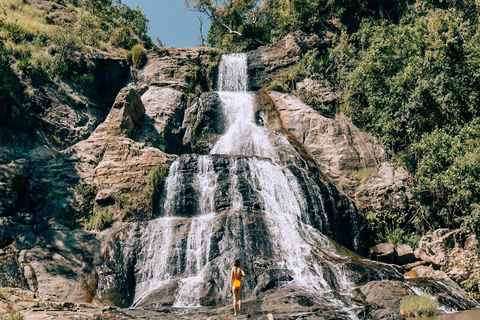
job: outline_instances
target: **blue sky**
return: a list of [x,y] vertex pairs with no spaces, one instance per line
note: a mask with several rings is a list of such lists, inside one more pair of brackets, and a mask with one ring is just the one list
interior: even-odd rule
[[[149,20],[149,25],[148,34],[155,43],[158,36],[166,47],[180,47],[197,46],[201,43],[198,38],[199,32],[199,22],[197,17],[199,14],[191,11],[185,10],[183,0],[122,0],[122,3],[134,8],[138,5]],[[203,31],[205,38],[208,31],[209,21],[204,18],[205,22],[203,27]]]

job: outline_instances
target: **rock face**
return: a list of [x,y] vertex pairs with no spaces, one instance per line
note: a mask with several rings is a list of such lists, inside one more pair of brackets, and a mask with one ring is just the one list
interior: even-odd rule
[[141,98],[146,111],[146,116],[134,139],[140,142],[144,142],[158,148],[167,153],[177,153],[180,147],[183,132],[181,126],[184,116],[186,106],[185,95],[180,91],[168,87],[164,88],[155,86],[150,86],[143,94]]
[[249,86],[251,90],[257,90],[270,83],[270,81],[276,77],[300,59],[300,55],[312,49],[318,49],[321,51],[325,51],[335,35],[340,32],[340,23],[336,20],[326,22],[322,27],[322,31],[312,35],[307,35],[299,31],[292,33],[288,35],[280,41],[269,45],[260,47],[256,50],[248,52],[248,64]]
[[219,98],[217,93],[210,92],[201,94],[199,98],[194,100],[191,105],[186,111],[184,121],[182,125],[182,130],[185,132],[182,143],[183,147],[182,148],[183,153],[189,153],[194,152],[198,154],[208,154],[213,146],[225,129],[225,121],[223,112]]
[[422,237],[419,243],[419,247],[415,252],[415,256],[420,259],[431,264],[435,269],[439,269],[447,274],[451,278],[457,281],[465,280],[469,278],[475,271],[480,269],[480,253],[476,237],[472,234],[465,234],[459,229],[454,230],[444,229],[439,229]]
[[147,63],[136,75],[135,84],[140,87],[147,86],[168,87],[182,91],[188,91],[192,82],[191,76],[195,71],[195,67],[201,67],[206,68],[209,64],[214,65],[218,63],[218,59],[220,55],[220,51],[218,49],[202,47],[195,48],[167,49],[161,53],[151,51],[147,53]]
[[106,129],[108,134],[113,135],[119,135],[123,133],[127,133],[127,136],[131,134],[145,114],[145,108],[137,91],[131,87],[127,87],[120,91],[109,115],[106,121],[109,124]]
[[360,212],[364,212],[380,210],[403,211],[413,210],[415,206],[407,183],[410,178],[406,170],[400,167],[396,167],[388,161],[385,152],[371,135],[361,131],[343,116],[338,116],[334,119],[327,118],[303,103],[293,95],[268,92],[280,115],[281,121],[286,130],[292,134],[310,156],[315,160],[316,166],[340,188],[344,193],[353,198]]
[[[30,201],[40,201],[48,199],[42,211],[44,215],[49,215],[53,208],[60,208],[64,212],[72,212],[71,219],[78,219],[84,217],[90,211],[110,210],[113,214],[115,219],[144,219],[150,217],[153,213],[146,202],[144,192],[148,171],[155,166],[171,162],[173,157],[165,154],[158,149],[147,146],[143,143],[137,142],[123,135],[125,129],[131,135],[135,135],[135,127],[145,115],[145,109],[135,88],[126,88],[120,92],[110,114],[104,123],[95,130],[89,138],[73,146],[54,159],[46,163],[40,163],[38,169],[31,182],[31,193],[37,196]],[[48,190],[49,194],[45,194],[44,190]]]

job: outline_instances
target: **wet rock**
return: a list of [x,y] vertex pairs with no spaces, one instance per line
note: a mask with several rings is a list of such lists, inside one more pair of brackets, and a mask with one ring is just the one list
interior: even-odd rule
[[210,92],[212,93],[202,93],[199,98],[195,99],[186,111],[184,121],[182,125],[182,129],[185,132],[182,143],[183,145],[182,152],[187,153],[193,152],[199,154],[208,154],[222,133],[223,135],[225,128],[225,120],[221,104],[217,93]]
[[385,243],[381,243],[371,248],[370,253],[370,259],[376,261],[387,263],[392,263],[394,262],[395,252],[395,247],[393,244]]
[[136,250],[134,242],[135,238],[130,237],[129,235],[135,226],[130,224],[117,224],[102,235],[103,245],[101,252],[101,261],[102,265],[98,268],[98,283],[96,287],[96,299],[105,303],[121,307],[130,307],[134,301],[135,285],[135,272]]
[[293,279],[290,271],[283,269],[269,269],[260,276],[257,280],[257,288],[262,292],[273,289],[283,283],[292,281]]
[[178,281],[172,280],[167,283],[167,284],[156,290],[150,293],[145,299],[141,299],[135,306],[141,308],[156,309],[160,309],[160,311],[162,307],[169,307],[173,306],[178,288]]
[[458,229],[451,230],[449,229],[438,229],[423,236],[419,243],[419,247],[415,252],[415,256],[423,261],[431,264],[434,268],[439,269],[447,274],[451,278],[457,282],[468,279],[474,272],[480,268],[480,250],[478,246],[478,241],[474,234],[465,233]]
[[395,264],[400,265],[404,265],[409,264],[415,261],[415,256],[413,252],[413,249],[407,244],[399,244],[395,246],[395,259],[394,257]]

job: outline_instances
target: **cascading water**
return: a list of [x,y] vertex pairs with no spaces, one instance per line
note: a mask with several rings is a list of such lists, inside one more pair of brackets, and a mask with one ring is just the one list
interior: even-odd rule
[[[260,257],[274,261],[276,268],[284,270],[291,276],[290,284],[307,291],[322,293],[321,298],[323,302],[337,309],[344,309],[348,306],[342,299],[334,298],[333,291],[348,293],[350,284],[341,266],[329,262],[324,256],[324,251],[333,256],[335,251],[319,230],[326,231],[331,230],[331,220],[328,216],[325,203],[331,196],[325,196],[306,168],[290,168],[290,163],[285,163],[272,142],[272,135],[284,146],[285,153],[303,163],[295,150],[284,137],[255,124],[255,94],[247,91],[247,63],[245,54],[222,55],[219,69],[218,82],[219,96],[227,124],[227,130],[212,148],[209,156],[185,155],[171,165],[166,181],[161,218],[152,221],[141,231],[140,248],[137,259],[135,305],[139,303],[149,295],[165,287],[175,288],[175,307],[198,307],[208,279],[215,284],[215,291],[219,300],[226,300],[232,261],[236,257],[251,263]],[[326,266],[334,276],[334,283],[323,274]],[[256,288],[254,283],[245,285],[247,294]],[[224,186],[219,186],[219,180],[226,181]],[[219,173],[219,162],[225,170]]]

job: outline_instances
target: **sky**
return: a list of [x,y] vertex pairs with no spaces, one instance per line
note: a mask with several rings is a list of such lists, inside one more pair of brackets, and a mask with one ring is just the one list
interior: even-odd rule
[[[147,33],[155,43],[157,35],[166,47],[184,47],[197,46],[201,43],[198,37],[199,33],[199,26],[198,13],[190,11],[184,9],[184,5],[183,0],[122,0],[122,3],[134,8],[138,5],[149,20],[148,29]],[[210,24],[208,20],[204,19],[203,32],[205,39]]]

